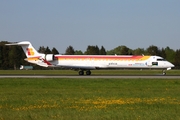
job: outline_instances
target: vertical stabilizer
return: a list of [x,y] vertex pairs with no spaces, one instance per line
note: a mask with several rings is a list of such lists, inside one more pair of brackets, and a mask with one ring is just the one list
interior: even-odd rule
[[5,44],[8,45],[17,45],[21,46],[23,50],[27,57],[27,58],[35,56],[39,56],[40,55],[35,49],[29,41],[24,41],[22,42],[15,43],[9,44]]

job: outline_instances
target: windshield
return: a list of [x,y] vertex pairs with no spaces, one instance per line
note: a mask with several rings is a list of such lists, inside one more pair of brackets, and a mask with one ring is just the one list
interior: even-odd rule
[[157,61],[167,61],[164,59],[157,59]]

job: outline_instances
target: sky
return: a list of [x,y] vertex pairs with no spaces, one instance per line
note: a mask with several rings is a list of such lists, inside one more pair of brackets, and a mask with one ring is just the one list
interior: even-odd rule
[[64,53],[67,47],[71,45],[76,50],[86,51],[88,45],[97,45],[100,49],[102,45],[107,50],[111,50],[119,46],[124,45],[132,49],[141,48],[145,49],[152,45],[162,48],[169,47],[175,50],[180,48],[180,0],[0,0],[0,41],[18,42],[21,41],[30,41],[37,50],[41,46],[49,47],[51,50],[54,46],[60,53]]

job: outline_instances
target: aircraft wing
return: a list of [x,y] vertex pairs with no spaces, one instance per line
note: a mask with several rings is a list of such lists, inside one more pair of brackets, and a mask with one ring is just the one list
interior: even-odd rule
[[79,70],[92,70],[97,68],[94,66],[86,66],[82,65],[84,66],[80,65],[60,65],[60,67],[65,68],[77,70],[81,69]]

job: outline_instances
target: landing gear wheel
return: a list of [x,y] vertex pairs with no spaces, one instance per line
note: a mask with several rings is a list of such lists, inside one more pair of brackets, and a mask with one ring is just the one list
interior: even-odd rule
[[166,75],[166,71],[164,69],[163,71],[163,75]]
[[87,72],[86,70],[86,75],[91,75],[91,71],[89,69]]
[[166,72],[163,72],[163,75],[166,75]]
[[79,71],[79,75],[84,75],[84,71],[80,70],[82,71]]

